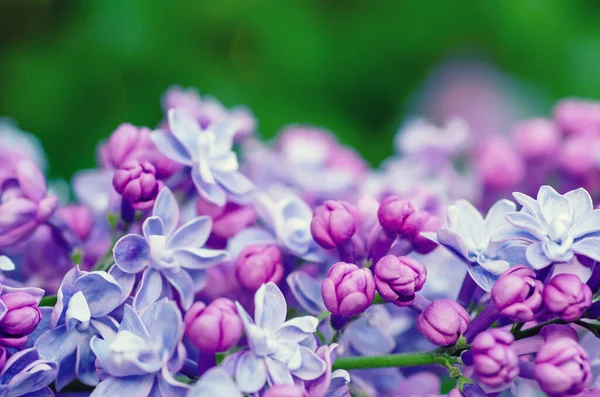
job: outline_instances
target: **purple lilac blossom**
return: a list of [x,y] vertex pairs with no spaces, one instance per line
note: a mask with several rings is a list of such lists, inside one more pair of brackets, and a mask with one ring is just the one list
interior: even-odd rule
[[191,168],[191,178],[201,196],[207,200],[221,206],[226,203],[227,195],[237,199],[253,190],[253,183],[238,170],[238,162],[237,155],[232,151],[233,139],[235,132],[235,125],[230,120],[203,128],[183,109],[168,109],[169,131],[161,130],[154,131],[151,135],[154,142],[164,155],[177,162]]
[[145,220],[142,229],[144,235],[128,234],[117,241],[113,250],[116,265],[122,272],[132,275],[142,272],[142,277],[134,297],[133,306],[139,311],[163,297],[173,297],[176,293],[180,303],[185,310],[193,304],[194,294],[202,289],[206,282],[206,269],[229,258],[228,252],[203,248],[210,234],[212,223],[211,218],[206,216],[194,218],[177,228],[179,220],[179,207],[171,190],[163,188],[155,201],[152,216]]
[[250,393],[257,392],[267,383],[271,385],[294,383],[294,377],[307,381],[315,380],[325,372],[326,364],[314,351],[316,347],[315,333],[318,323],[317,318],[311,316],[297,317],[286,322],[287,305],[284,296],[276,285],[271,282],[262,286],[255,294],[255,314],[253,320],[241,305],[237,304],[238,311],[243,320],[248,341],[248,349],[227,357],[226,366],[235,378],[240,391]]
[[100,382],[90,396],[95,397],[109,397],[119,394],[135,397],[156,396],[182,397],[187,395],[189,386],[176,380],[173,375],[181,369],[185,356],[185,347],[180,343],[184,330],[181,314],[175,303],[164,298],[147,307],[138,315],[130,305],[125,305],[123,317],[117,332],[93,337],[89,343],[91,351],[96,355],[100,368]]

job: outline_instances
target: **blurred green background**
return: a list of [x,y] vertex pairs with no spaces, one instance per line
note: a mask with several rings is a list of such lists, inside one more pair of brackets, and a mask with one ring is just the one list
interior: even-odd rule
[[392,152],[391,139],[408,108],[407,104],[430,71],[443,60],[467,51],[526,83],[522,89],[538,93],[547,112],[552,101],[564,96],[600,97],[600,2],[595,0],[579,1],[484,1],[270,0],[169,1],[137,0],[0,0],[0,114],[14,118],[21,128],[39,136],[49,156],[51,175],[69,178],[76,169],[94,166],[94,146],[121,122],[155,126],[161,118],[160,95],[172,84],[197,87],[201,93],[214,95],[226,105],[247,104],[259,120],[260,134],[271,138],[281,126],[291,122],[311,123],[334,130],[343,142],[357,147],[374,165]]

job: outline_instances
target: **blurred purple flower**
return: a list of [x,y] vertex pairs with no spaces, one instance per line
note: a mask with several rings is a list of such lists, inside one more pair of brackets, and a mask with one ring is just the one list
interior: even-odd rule
[[243,394],[238,390],[236,385],[230,374],[225,369],[218,367],[209,370],[203,374],[197,382],[190,387],[187,397],[211,396],[212,397],[243,397]]
[[138,315],[131,306],[125,305],[123,316],[117,332],[93,337],[89,343],[91,350],[97,357],[101,381],[91,394],[92,397],[123,395],[134,397],[157,396],[182,397],[187,394],[189,386],[176,380],[173,375],[181,369],[185,356],[185,349],[181,341],[184,330],[181,314],[175,303],[166,299],[161,299],[147,307]]
[[172,297],[175,290],[183,308],[188,309],[192,305],[195,293],[201,290],[206,282],[206,268],[229,259],[228,252],[203,248],[211,232],[212,222],[208,216],[194,218],[177,228],[179,220],[179,208],[172,191],[165,187],[160,192],[154,204],[152,216],[146,219],[143,225],[143,235],[129,234],[117,241],[113,250],[115,263],[122,272],[129,274],[143,273],[141,281],[135,295],[133,306],[139,311],[145,308],[162,297]]
[[249,349],[227,357],[225,365],[236,379],[238,387],[241,391],[250,393],[257,392],[267,383],[271,385],[294,383],[294,377],[307,381],[314,380],[321,376],[326,370],[325,362],[315,354],[314,350],[316,343],[314,333],[317,329],[318,322],[317,318],[309,316],[294,318],[286,322],[287,305],[284,296],[274,283],[269,283],[262,286],[255,294],[255,322],[246,312],[241,305],[237,304],[239,314],[244,322]]
[[191,168],[191,177],[200,195],[207,200],[221,206],[225,204],[228,195],[237,199],[253,190],[253,183],[238,171],[238,164],[237,155],[232,151],[233,139],[235,132],[235,125],[228,122],[212,125],[203,129],[184,109],[169,109],[168,113],[169,127],[170,131],[159,130],[152,132],[151,137],[159,149],[169,158]]
[[107,338],[113,336],[117,329],[117,322],[109,314],[121,304],[121,290],[117,282],[110,274],[101,271],[87,272],[82,271],[76,266],[65,277],[57,295],[57,302],[53,309],[49,323],[44,322],[44,326],[48,326],[48,330],[41,334],[35,342],[35,346],[43,358],[56,362],[61,367],[56,383],[58,391],[76,378],[85,384],[93,386],[99,382],[95,372],[95,353],[90,350],[90,340],[97,335]]

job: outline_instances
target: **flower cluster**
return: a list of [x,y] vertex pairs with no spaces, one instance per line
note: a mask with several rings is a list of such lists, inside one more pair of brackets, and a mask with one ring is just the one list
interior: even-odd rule
[[80,391],[92,396],[334,397],[365,396],[535,396],[542,392],[551,397],[599,396],[600,328],[600,222],[598,178],[600,163],[593,149],[600,141],[600,103],[570,99],[557,104],[552,119],[538,118],[518,123],[510,134],[476,136],[465,121],[454,117],[441,127],[417,119],[404,124],[395,141],[396,153],[375,170],[326,130],[302,125],[286,126],[271,144],[258,141],[254,116],[246,107],[229,108],[195,90],[171,87],[163,97],[164,119],[155,130],[122,123],[98,149],[98,167],[78,172],[71,183],[74,200],[46,179],[43,154],[33,137],[6,123],[0,133],[0,396],[42,396]]

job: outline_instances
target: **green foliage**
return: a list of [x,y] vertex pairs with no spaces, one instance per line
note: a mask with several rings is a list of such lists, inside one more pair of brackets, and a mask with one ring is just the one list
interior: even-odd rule
[[448,57],[468,50],[541,89],[551,99],[572,95],[600,97],[600,79],[596,70],[600,60],[600,24],[596,23],[600,6],[594,0],[542,2],[538,0],[498,2],[449,1],[277,0],[213,1],[105,0],[4,0],[0,2],[0,114],[14,117],[22,128],[38,134],[49,155],[52,176],[69,177],[75,170],[94,166],[94,146],[124,120],[140,125],[154,126],[160,121],[160,96],[171,83],[196,87],[203,93],[215,95],[227,105],[246,104],[256,113],[263,137],[271,137],[286,123],[299,122],[323,126],[337,133],[342,141],[358,148],[375,165],[392,152],[390,141],[405,112],[407,101],[433,66]]

